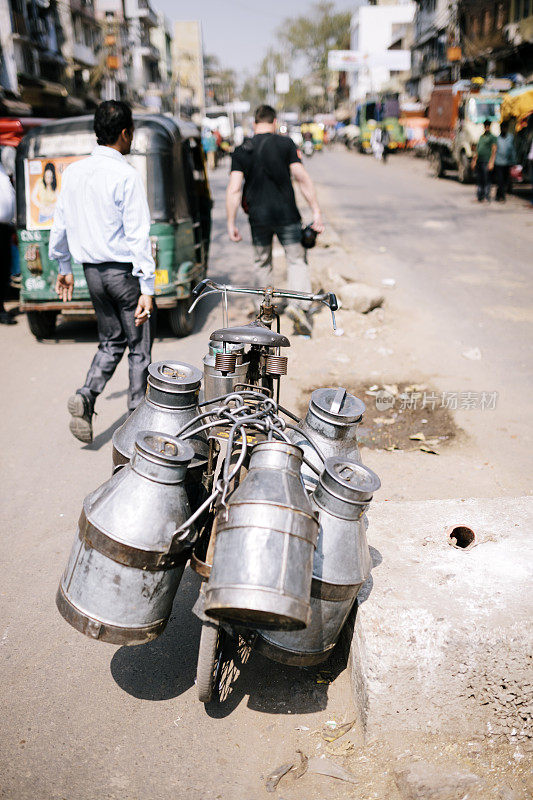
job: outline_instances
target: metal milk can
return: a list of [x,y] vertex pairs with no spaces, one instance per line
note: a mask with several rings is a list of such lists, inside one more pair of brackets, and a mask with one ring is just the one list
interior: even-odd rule
[[319,536],[314,557],[311,595],[311,622],[305,630],[292,632],[259,631],[256,647],[271,659],[293,665],[306,665],[319,663],[327,658],[337,641],[361,587],[371,572],[371,559],[366,537],[367,521],[364,513],[380,483],[378,476],[371,470],[358,463],[342,458],[327,459],[317,487],[311,498],[311,504],[319,513]]
[[[202,376],[201,371],[188,363],[170,360],[150,363],[146,396],[139,405],[113,435],[113,463],[115,470],[129,461],[133,454],[136,437],[139,431],[150,430],[175,436],[180,428],[199,414],[198,399]],[[201,432],[187,440],[194,447],[194,457],[191,462],[186,479],[186,487],[193,512],[201,504],[205,495],[201,480],[209,449],[205,432]]]
[[190,444],[165,434],[144,431],[138,434],[132,461],[85,498],[75,541],[66,570],[60,581],[56,601],[60,613],[75,628],[90,637],[117,644],[139,644],[153,639],[162,632],[169,618],[174,597],[196,534],[192,526],[178,533],[177,529],[188,520],[191,513],[184,482],[187,468],[194,456],[194,450]]
[[[314,441],[325,459],[335,456],[341,456],[354,461],[361,461],[357,440],[357,429],[365,410],[365,404],[359,399],[342,388],[321,388],[312,392],[306,417],[297,426],[300,431],[291,430],[288,437],[303,450],[305,457],[322,472],[323,465],[315,450],[309,442],[306,435]],[[308,491],[313,491],[318,482],[318,477],[303,463],[301,476]]]
[[[204,400],[208,400],[228,394],[234,391],[237,385],[246,383],[246,376],[248,364],[244,359],[244,344],[238,343],[224,343],[211,340],[209,344],[209,351],[203,358],[204,372]],[[208,410],[213,406],[207,405],[204,410]],[[224,356],[230,356],[227,360]],[[236,356],[236,363],[233,362]]]
[[[151,363],[148,369],[148,384],[145,398],[113,435],[113,462],[115,466],[127,463],[134,453],[136,436],[141,431],[151,430],[175,436],[178,430],[199,413],[198,398],[202,375],[201,371],[195,367],[184,362],[170,360]],[[207,460],[209,446],[204,432],[188,440],[193,446],[195,454],[192,465]]]
[[313,556],[318,534],[317,514],[312,509],[300,477],[302,450],[295,445],[280,441],[265,441],[256,445],[251,454],[248,474],[229,498],[227,514],[219,512],[212,568],[206,591],[205,613],[211,617],[253,627],[293,630],[305,627],[309,620]]

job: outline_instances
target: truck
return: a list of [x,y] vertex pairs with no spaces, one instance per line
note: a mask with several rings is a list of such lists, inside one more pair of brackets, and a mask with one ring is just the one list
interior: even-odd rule
[[388,147],[390,151],[405,148],[405,134],[403,128],[399,123],[400,110],[399,95],[395,93],[388,93],[367,99],[359,104],[356,112],[355,125],[358,129],[357,143],[361,153],[371,153],[370,141],[372,133],[378,124],[383,124],[389,134],[389,142]]
[[468,183],[472,178],[471,162],[479,138],[483,132],[483,122],[490,119],[492,133],[498,135],[503,86],[493,87],[484,84],[481,78],[472,80],[461,80],[452,84],[435,85],[429,103],[427,136],[428,156],[431,173],[436,177],[442,177],[446,170],[457,170],[460,183]]

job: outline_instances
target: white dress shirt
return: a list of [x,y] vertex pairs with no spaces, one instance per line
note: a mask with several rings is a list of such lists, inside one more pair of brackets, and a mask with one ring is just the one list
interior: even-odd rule
[[133,275],[139,277],[141,293],[154,295],[155,267],[149,235],[150,225],[150,215],[145,191],[140,175],[117,150],[106,146],[97,145],[90,156],[69,165],[63,173],[60,194],[54,210],[54,219],[49,242],[49,257],[58,261],[60,274],[71,273],[71,255],[78,263],[129,262],[133,264]]
[[10,225],[13,223],[15,212],[15,191],[7,174],[3,166],[0,163],[0,223]]

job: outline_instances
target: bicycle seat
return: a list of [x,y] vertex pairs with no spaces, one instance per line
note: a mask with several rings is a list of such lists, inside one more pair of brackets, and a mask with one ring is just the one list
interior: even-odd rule
[[229,328],[225,328],[214,331],[210,337],[211,340],[235,344],[238,343],[255,345],[273,347],[290,347],[290,340],[284,335],[271,331],[267,326],[260,322],[255,321],[246,325]]

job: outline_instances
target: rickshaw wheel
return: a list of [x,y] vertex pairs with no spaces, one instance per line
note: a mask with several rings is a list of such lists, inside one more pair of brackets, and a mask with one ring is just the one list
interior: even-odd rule
[[212,699],[219,682],[225,635],[223,628],[215,623],[203,623],[200,638],[197,667],[197,688],[199,700],[204,703],[209,703]]
[[43,339],[52,338],[54,335],[56,324],[57,312],[53,311],[28,311],[26,315],[31,333],[39,340]]
[[170,326],[173,334],[178,337],[184,337],[192,333],[194,328],[195,316],[194,312],[191,314],[187,313],[191,302],[190,298],[178,300],[177,305],[169,310],[168,315]]

